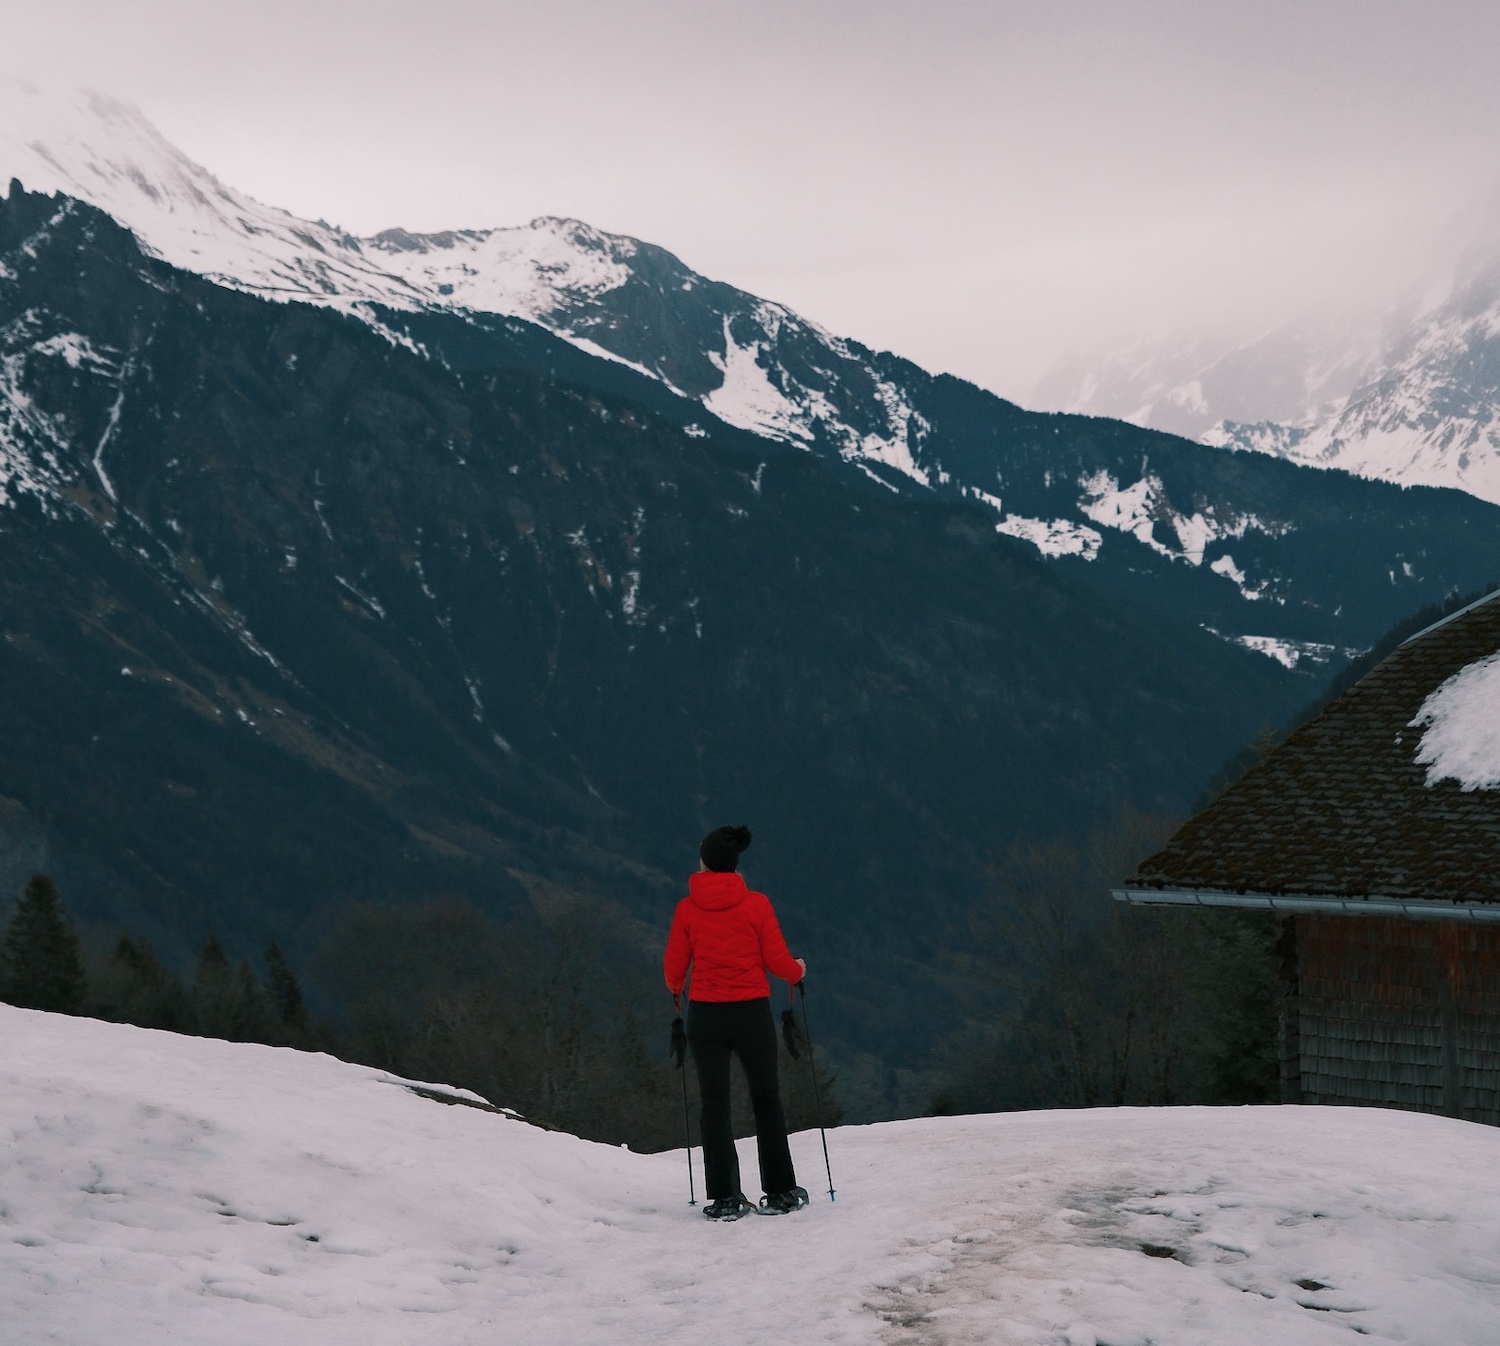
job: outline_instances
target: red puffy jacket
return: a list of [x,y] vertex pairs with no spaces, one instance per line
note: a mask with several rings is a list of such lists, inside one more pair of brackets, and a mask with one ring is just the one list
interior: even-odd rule
[[691,965],[693,981],[691,1000],[709,1002],[730,1002],[769,996],[767,972],[794,983],[802,977],[802,968],[790,955],[768,897],[749,889],[739,873],[699,872],[689,878],[689,894],[676,907],[664,959],[665,980],[674,997],[681,993]]

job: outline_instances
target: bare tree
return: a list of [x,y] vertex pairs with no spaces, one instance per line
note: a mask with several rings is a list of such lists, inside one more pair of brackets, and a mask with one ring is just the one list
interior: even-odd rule
[[1193,999],[1200,963],[1197,928],[1173,914],[1144,911],[1113,902],[1109,891],[1170,834],[1171,821],[1128,808],[1079,843],[1064,840],[1018,843],[992,872],[989,893],[976,918],[975,933],[1015,1008],[1005,1047],[1009,1069],[1025,1077],[1012,1085],[1038,1101],[1075,1107],[1136,1102],[1167,1103],[1177,1100],[1192,1027],[1188,1006]]

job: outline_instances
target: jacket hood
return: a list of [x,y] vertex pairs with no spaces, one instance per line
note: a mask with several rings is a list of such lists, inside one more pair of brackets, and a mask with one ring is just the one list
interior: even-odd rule
[[689,897],[696,905],[708,910],[725,910],[743,901],[749,891],[743,877],[736,872],[710,872],[693,873],[689,879]]

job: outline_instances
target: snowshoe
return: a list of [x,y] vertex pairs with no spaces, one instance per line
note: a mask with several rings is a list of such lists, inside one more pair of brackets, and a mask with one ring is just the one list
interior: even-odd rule
[[732,1221],[740,1219],[747,1214],[753,1213],[757,1210],[742,1193],[733,1197],[717,1198],[704,1209],[704,1214],[707,1219],[719,1221]]
[[805,1188],[797,1186],[785,1192],[764,1195],[759,1204],[760,1214],[775,1215],[789,1213],[806,1207],[809,1203],[809,1195]]

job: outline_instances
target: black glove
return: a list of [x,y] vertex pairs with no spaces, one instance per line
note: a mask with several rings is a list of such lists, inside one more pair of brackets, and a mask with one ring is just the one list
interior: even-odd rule
[[800,1027],[797,1022],[793,1010],[789,1008],[783,1011],[781,1018],[783,1040],[790,1055],[795,1059],[800,1059],[802,1053],[800,1049],[805,1040]]
[[687,1049],[687,1040],[683,1019],[679,1016],[672,1021],[669,1054],[674,1060],[674,1068],[682,1070]]

